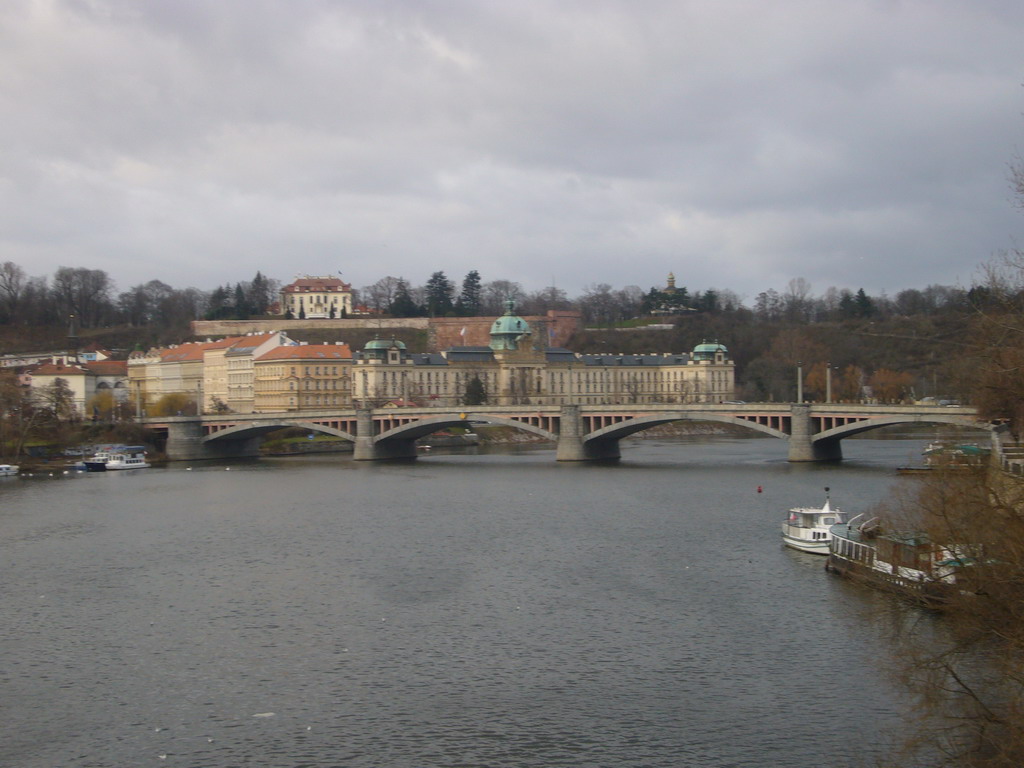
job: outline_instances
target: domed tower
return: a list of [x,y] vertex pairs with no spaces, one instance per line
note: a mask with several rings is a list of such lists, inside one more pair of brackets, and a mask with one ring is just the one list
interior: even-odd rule
[[728,352],[726,347],[717,341],[709,343],[705,339],[702,343],[695,346],[692,353],[692,358],[694,362],[705,362],[721,364],[725,363],[728,358]]
[[364,347],[363,354],[364,359],[372,364],[396,364],[401,362],[407,345],[395,338],[388,340],[376,338],[367,342]]
[[489,345],[492,350],[499,351],[529,349],[532,332],[528,323],[520,317],[514,314],[514,301],[510,299],[505,302],[506,311],[503,316],[496,319],[492,325],[490,333],[491,340]]

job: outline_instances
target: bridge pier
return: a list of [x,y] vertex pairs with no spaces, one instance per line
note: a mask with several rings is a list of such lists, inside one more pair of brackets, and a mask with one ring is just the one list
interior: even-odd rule
[[165,450],[168,460],[177,461],[253,457],[259,455],[259,438],[249,438],[205,442],[201,419],[190,420],[176,419],[167,423],[167,439]]
[[842,450],[840,440],[836,438],[824,441],[814,441],[809,404],[798,403],[791,406],[791,430],[789,438],[789,448],[788,461],[793,462],[809,462],[838,461],[842,460]]
[[584,426],[580,405],[565,405],[561,407],[559,433],[556,452],[556,461],[602,461],[619,459],[621,455],[618,439],[611,439],[600,441],[589,441],[585,439]]
[[353,451],[353,459],[359,461],[415,459],[417,455],[416,440],[401,440],[395,439],[382,442],[375,442],[374,427],[371,409],[356,409],[356,438]]

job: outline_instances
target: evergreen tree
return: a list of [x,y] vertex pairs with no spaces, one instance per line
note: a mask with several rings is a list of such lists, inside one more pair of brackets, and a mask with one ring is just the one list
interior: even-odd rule
[[854,303],[856,310],[857,317],[869,317],[875,314],[875,305],[871,298],[867,296],[863,288],[860,288],[857,293],[854,299]]
[[229,293],[226,287],[219,286],[210,293],[208,304],[208,308],[204,317],[208,320],[224,319],[230,312]]
[[250,307],[246,292],[241,283],[236,283],[234,291],[234,301],[233,314],[235,319],[244,320],[249,318],[250,314]]
[[452,296],[454,289],[452,282],[448,280],[443,271],[438,271],[432,274],[426,285],[426,307],[429,316],[434,317],[444,316],[454,311]]
[[463,405],[482,405],[487,403],[487,396],[485,388],[482,382],[478,376],[474,376],[467,384],[463,400]]
[[404,279],[399,278],[394,297],[389,307],[389,314],[395,317],[415,317],[421,314],[420,307],[418,307],[412,298],[408,285]]
[[248,287],[247,298],[248,307],[251,314],[259,316],[266,314],[271,302],[271,289],[270,282],[258,271]]
[[456,303],[456,313],[461,316],[475,316],[479,315],[482,302],[482,290],[481,279],[478,271],[472,270],[464,277],[461,292]]

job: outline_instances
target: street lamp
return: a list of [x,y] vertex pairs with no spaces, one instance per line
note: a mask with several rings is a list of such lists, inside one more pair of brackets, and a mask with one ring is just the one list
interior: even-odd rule
[[830,362],[826,364],[826,402],[831,404],[832,400],[831,371],[831,366]]
[[802,367],[802,361],[797,361],[797,403],[803,403],[803,390]]

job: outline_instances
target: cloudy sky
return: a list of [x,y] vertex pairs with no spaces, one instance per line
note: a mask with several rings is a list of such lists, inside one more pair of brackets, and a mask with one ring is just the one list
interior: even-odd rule
[[107,270],[122,290],[151,279],[205,289],[263,274],[287,282],[297,274],[338,274],[358,288],[391,274],[421,285],[437,269],[456,281],[475,268],[485,280],[514,280],[531,291],[554,284],[574,297],[592,284],[662,286],[669,270],[691,290],[732,289],[750,304],[758,292],[803,276],[818,296],[830,286],[888,293],[935,283],[969,285],[995,253],[1021,244],[1024,220],[1009,187],[1009,167],[1024,150],[1024,4],[1017,0],[303,0],[2,0],[0,15],[0,261],[14,261],[30,275],[50,275],[59,265]]

